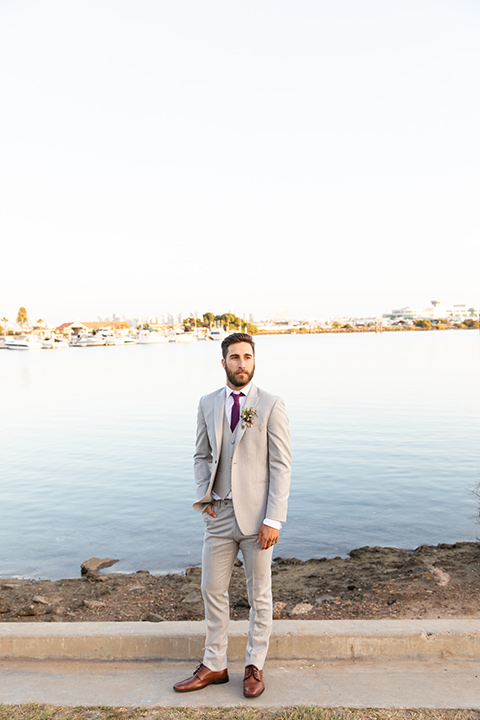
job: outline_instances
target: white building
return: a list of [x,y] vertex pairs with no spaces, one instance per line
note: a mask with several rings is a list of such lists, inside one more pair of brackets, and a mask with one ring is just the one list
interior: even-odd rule
[[398,309],[394,309],[389,313],[384,314],[384,318],[389,318],[394,321],[397,320],[411,321],[419,319],[425,319],[436,320],[445,319],[453,321],[461,321],[470,318],[477,319],[480,313],[480,309],[464,304],[457,304],[450,306],[443,305],[441,301],[433,300],[430,306],[423,308],[417,308],[409,306]]

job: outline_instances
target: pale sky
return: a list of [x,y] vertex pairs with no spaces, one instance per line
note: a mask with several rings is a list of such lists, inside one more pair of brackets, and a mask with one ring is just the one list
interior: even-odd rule
[[480,305],[480,4],[475,0],[17,0],[0,0],[0,183],[0,224],[1,242],[0,317],[15,318],[19,305],[25,305],[30,318],[57,322],[119,315],[154,316],[169,312],[252,313],[257,320],[282,311],[292,318],[378,314],[407,304],[426,306],[431,299]]

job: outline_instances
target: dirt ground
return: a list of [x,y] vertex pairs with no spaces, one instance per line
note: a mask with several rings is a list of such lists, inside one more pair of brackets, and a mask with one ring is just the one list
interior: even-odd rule
[[[299,560],[294,558],[274,560],[272,570],[275,619],[298,619],[447,618],[478,617],[480,612],[480,543],[462,543],[421,546],[413,552],[392,548],[368,547],[353,550],[347,558]],[[54,581],[38,581],[0,578],[0,621],[17,622],[54,621],[146,621],[203,620],[203,605],[200,590],[201,568],[191,567],[183,574],[152,575],[144,569],[132,574],[117,574],[111,571],[91,572],[79,578]],[[237,558],[230,589],[231,615],[232,619],[247,619],[249,609],[246,593],[243,567]]]

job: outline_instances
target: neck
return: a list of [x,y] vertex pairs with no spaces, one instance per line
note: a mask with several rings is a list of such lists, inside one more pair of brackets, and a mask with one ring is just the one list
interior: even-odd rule
[[247,388],[251,385],[251,379],[246,385],[239,387],[240,386],[236,386],[232,385],[227,379],[226,383],[228,388],[234,392],[240,392]]

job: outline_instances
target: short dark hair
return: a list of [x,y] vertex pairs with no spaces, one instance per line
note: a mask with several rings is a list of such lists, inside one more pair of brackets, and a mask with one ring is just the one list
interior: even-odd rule
[[252,336],[246,333],[236,332],[228,336],[223,340],[221,345],[223,358],[226,359],[230,345],[242,342],[245,342],[250,344],[252,348],[253,356],[255,353],[255,345]]

